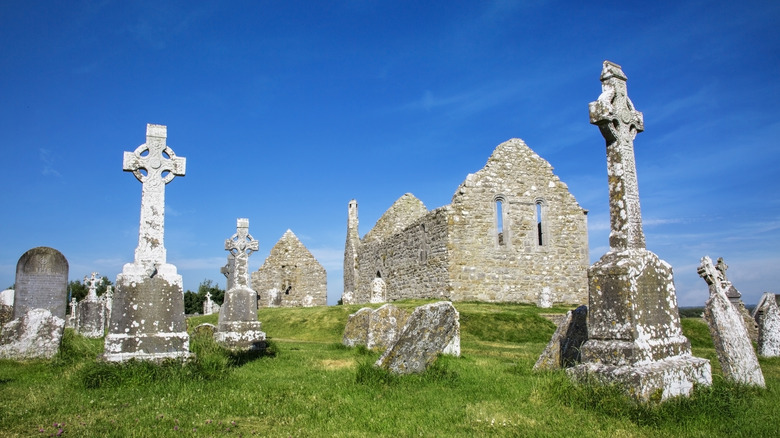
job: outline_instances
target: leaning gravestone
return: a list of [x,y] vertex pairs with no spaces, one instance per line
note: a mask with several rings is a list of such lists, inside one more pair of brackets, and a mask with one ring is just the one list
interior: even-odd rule
[[775,294],[771,293],[764,293],[754,312],[759,327],[758,348],[759,355],[766,357],[780,357],[780,309],[777,303]]
[[147,124],[146,143],[131,152],[124,152],[123,170],[132,172],[142,185],[141,212],[138,245],[136,249],[134,262],[125,264],[121,273],[117,277],[108,335],[105,340],[104,360],[120,362],[132,359],[158,361],[170,358],[189,358],[189,337],[186,330],[182,284],[182,279],[174,265],[167,263],[164,235],[165,186],[177,176],[185,175],[185,159],[176,156],[171,148],[166,145],[167,126]]
[[601,76],[602,92],[598,100],[589,104],[590,122],[598,126],[606,141],[610,208],[610,250],[589,268],[588,340],[582,346],[581,355],[583,363],[566,371],[575,379],[582,382],[594,381],[604,384],[614,384],[639,401],[665,400],[671,397],[690,394],[695,384],[711,385],[710,361],[691,356],[690,343],[681,330],[671,266],[646,249],[641,217],[633,141],[637,133],[643,131],[643,117],[627,96],[626,77],[619,65],[605,60]]
[[360,345],[366,346],[368,341],[368,334],[370,317],[373,311],[371,308],[366,307],[358,310],[356,313],[349,315],[342,339],[342,344],[348,347],[354,347]]
[[724,377],[729,380],[739,383],[764,387],[765,383],[763,375],[750,339],[741,317],[727,297],[722,275],[714,266],[710,258],[706,256],[701,259],[701,264],[698,270],[699,275],[706,281],[709,287],[710,297],[705,303],[704,318],[707,321]]
[[224,302],[219,311],[217,330],[214,336],[217,342],[227,348],[234,350],[261,350],[265,348],[266,335],[261,330],[261,323],[257,318],[257,293],[249,287],[248,258],[253,252],[258,250],[259,244],[248,232],[249,220],[240,217],[237,221],[237,232],[225,242],[225,249],[231,253],[235,261],[235,266],[231,273],[233,287],[225,292]]
[[737,311],[741,317],[750,338],[754,342],[758,342],[758,326],[756,322],[750,314],[741,299],[741,294],[727,277],[726,272],[728,268],[722,257],[719,257],[715,265],[715,269],[717,270],[727,297],[732,305]]
[[84,283],[88,288],[88,296],[77,305],[77,321],[76,325],[78,333],[88,338],[99,338],[104,336],[106,324],[106,307],[104,301],[97,296],[97,288],[104,281],[97,272],[93,272],[90,278],[84,277]]
[[369,317],[367,337],[365,346],[369,349],[385,350],[396,342],[404,325],[409,317],[407,312],[391,304],[385,304],[377,309],[373,310]]
[[436,359],[439,353],[460,356],[460,345],[459,314],[451,302],[437,302],[417,307],[407,320],[397,341],[387,349],[375,364],[396,374],[421,373]]
[[50,359],[58,352],[61,341],[65,323],[64,319],[52,315],[48,309],[36,308],[28,311],[23,315],[4,325],[0,334],[0,359]]
[[13,318],[17,319],[23,316],[29,310],[39,308],[49,310],[53,316],[64,320],[66,315],[67,299],[68,263],[65,257],[55,249],[47,247],[38,247],[29,250],[21,256],[17,264],[16,272],[14,309]]
[[547,346],[539,358],[534,366],[533,370],[552,370],[571,367],[581,362],[581,355],[580,350],[582,345],[587,339],[587,306],[578,306],[574,311],[568,311],[564,318],[559,324]]

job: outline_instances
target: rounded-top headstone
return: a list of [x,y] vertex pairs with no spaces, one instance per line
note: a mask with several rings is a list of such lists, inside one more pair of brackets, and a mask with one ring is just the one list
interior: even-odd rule
[[14,306],[14,319],[19,318],[29,310],[39,308],[49,310],[53,316],[65,319],[67,303],[67,286],[69,265],[63,254],[57,250],[49,247],[38,247],[29,250],[22,255],[17,264],[16,272]]

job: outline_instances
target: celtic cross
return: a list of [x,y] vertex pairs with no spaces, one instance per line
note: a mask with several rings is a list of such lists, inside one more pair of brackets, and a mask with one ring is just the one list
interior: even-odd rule
[[611,248],[620,250],[632,248],[645,248],[645,238],[643,232],[633,142],[636,134],[644,130],[642,113],[635,110],[634,106],[627,94],[626,77],[620,66],[605,60],[601,76],[602,92],[597,101],[589,103],[590,123],[598,126],[606,141],[610,205],[610,214],[611,230],[609,239]]
[[237,221],[237,232],[231,238],[226,240],[225,244],[225,248],[233,257],[235,261],[234,269],[231,273],[233,286],[242,286],[247,287],[249,282],[248,275],[248,258],[251,253],[259,249],[259,244],[248,232],[249,220],[245,218],[239,218]]
[[90,301],[94,301],[97,300],[97,288],[103,283],[103,279],[96,272],[92,272],[90,277],[84,277],[84,284],[88,286],[88,295],[86,299]]
[[135,252],[135,262],[153,266],[166,263],[166,251],[164,247],[164,217],[165,185],[175,177],[184,175],[186,160],[182,157],[176,157],[172,149],[166,145],[167,127],[163,125],[147,124],[146,143],[141,145],[133,152],[124,152],[123,170],[132,172],[142,184],[141,216],[139,234],[139,242]]

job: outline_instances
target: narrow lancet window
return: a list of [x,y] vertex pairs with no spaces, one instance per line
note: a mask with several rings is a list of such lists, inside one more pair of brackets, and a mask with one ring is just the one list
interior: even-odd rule
[[543,201],[536,201],[536,208],[537,227],[538,245],[543,246],[546,241],[546,237],[544,231],[544,216]]
[[504,224],[503,218],[504,214],[503,207],[503,199],[496,199],[496,225],[498,244],[503,246],[505,243]]

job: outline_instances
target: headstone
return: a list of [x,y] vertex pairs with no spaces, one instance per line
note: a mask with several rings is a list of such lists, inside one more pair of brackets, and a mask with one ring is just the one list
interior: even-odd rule
[[4,324],[9,321],[13,319],[13,313],[14,291],[13,289],[6,289],[0,293],[0,325]]
[[99,338],[103,336],[106,326],[106,309],[104,301],[97,296],[97,289],[103,281],[97,272],[93,272],[90,278],[84,277],[84,283],[88,288],[88,293],[84,300],[79,303],[77,309],[77,332],[88,338]]
[[366,347],[370,349],[385,350],[396,342],[405,323],[410,315],[407,312],[391,304],[386,304],[374,310],[370,313],[366,343]]
[[77,318],[78,304],[75,297],[71,297],[70,305],[70,312],[67,317],[66,322],[66,327],[70,328],[77,329]]
[[203,323],[193,328],[193,335],[202,335],[210,337],[213,337],[217,330],[217,328],[215,325],[208,323]]
[[166,145],[167,126],[148,124],[145,143],[132,152],[124,152],[123,170],[132,172],[142,185],[141,209],[138,245],[136,249],[134,262],[126,264],[117,278],[110,323],[105,345],[104,360],[118,362],[132,359],[158,361],[170,358],[182,359],[189,357],[189,337],[186,330],[182,284],[182,279],[174,265],[168,264],[164,242],[165,186],[177,176],[185,175],[185,158],[177,157],[170,147]]
[[715,266],[716,271],[718,272],[722,287],[725,292],[726,296],[741,317],[751,341],[758,342],[758,326],[756,322],[750,314],[741,299],[741,294],[727,277],[726,273],[728,266],[724,261],[723,257],[719,257]]
[[354,347],[360,345],[366,346],[368,341],[368,333],[370,317],[373,311],[372,308],[360,308],[356,313],[349,315],[342,340],[342,344],[349,347]]
[[386,284],[384,280],[380,277],[376,277],[371,284],[371,294],[370,303],[382,303],[386,302]]
[[214,313],[219,310],[219,306],[211,298],[211,293],[207,291],[206,298],[203,304],[203,315],[209,315]]
[[549,308],[553,306],[552,296],[550,292],[550,288],[546,286],[543,287],[539,297],[538,307],[542,308]]
[[396,374],[421,373],[436,359],[439,353],[460,355],[459,338],[459,313],[450,302],[437,302],[417,307],[407,320],[397,341],[384,352],[375,365]]
[[248,259],[251,253],[258,250],[259,244],[248,232],[249,223],[248,219],[240,218],[237,221],[237,232],[225,242],[225,249],[231,253],[235,260],[235,268],[232,272],[232,283],[233,287],[226,291],[224,300],[219,312],[217,331],[215,335],[215,340],[224,347],[235,350],[260,350],[265,348],[265,333],[261,331],[261,322],[257,320],[257,293],[249,286]]
[[108,285],[104,294],[102,297],[105,305],[106,311],[106,327],[107,329],[109,324],[113,305],[113,285]]
[[539,358],[534,366],[534,370],[553,370],[563,368],[568,368],[576,365],[581,362],[581,355],[580,350],[583,343],[588,340],[587,325],[587,306],[578,306],[574,311],[568,311],[564,318],[560,323],[547,346]]
[[17,360],[28,359],[50,359],[58,352],[61,341],[65,323],[64,319],[55,316],[47,309],[37,308],[27,311],[24,315],[5,324],[0,332],[0,359],[13,359]]
[[590,122],[598,126],[606,141],[610,207],[610,250],[589,269],[588,340],[582,346],[581,355],[583,363],[566,371],[577,381],[616,385],[640,402],[659,401],[677,396],[690,394],[695,384],[711,385],[711,370],[709,361],[691,356],[690,341],[682,334],[671,266],[646,249],[642,226],[633,143],[636,133],[643,131],[643,117],[627,96],[626,77],[618,65],[605,60],[601,76],[602,92],[597,101],[589,103]]
[[47,247],[38,247],[29,250],[22,255],[17,263],[15,284],[14,319],[20,318],[31,309],[40,308],[49,310],[52,315],[65,320],[67,301],[68,263],[65,257],[55,249]]
[[741,317],[731,304],[722,285],[723,280],[722,273],[717,270],[709,257],[702,257],[698,273],[707,283],[709,287],[710,297],[705,303],[704,318],[707,321],[724,377],[729,380],[739,383],[764,387],[765,383],[763,375],[750,339]]
[[778,306],[775,294],[766,292],[762,297],[754,310],[754,314],[759,328],[758,347],[758,354],[765,357],[780,357],[780,309]]

